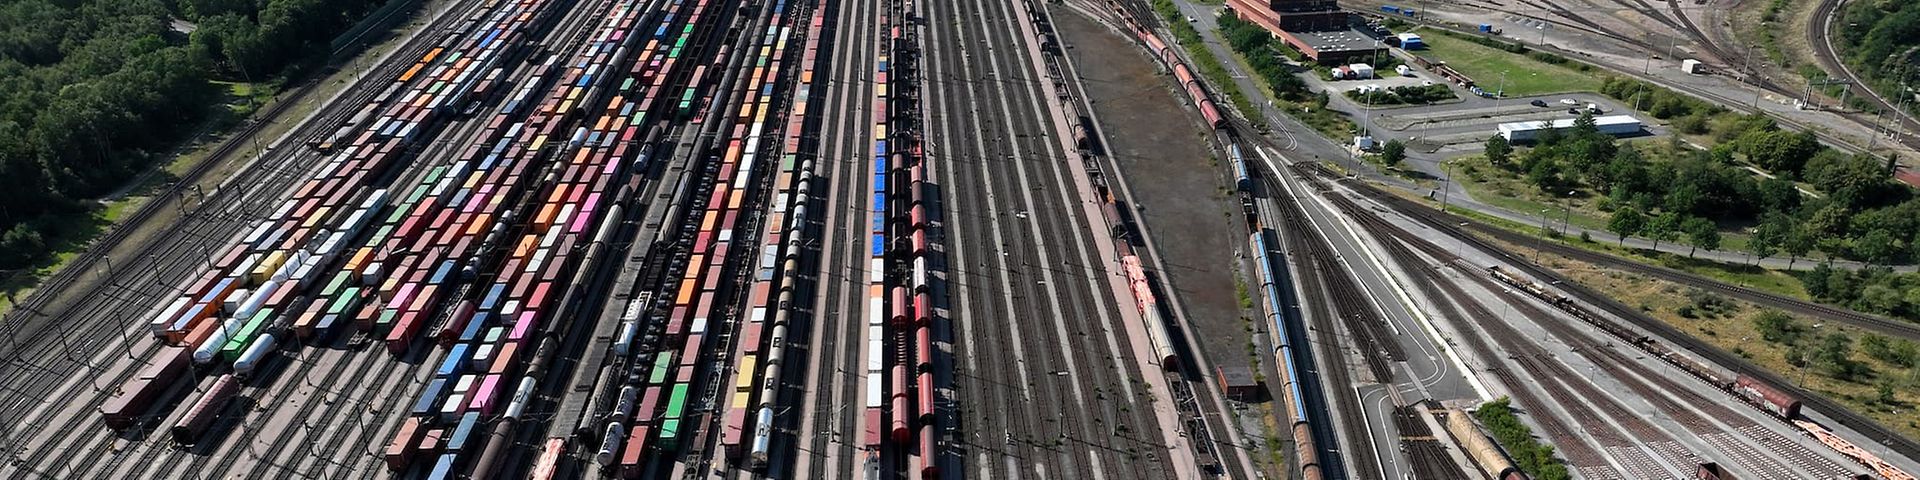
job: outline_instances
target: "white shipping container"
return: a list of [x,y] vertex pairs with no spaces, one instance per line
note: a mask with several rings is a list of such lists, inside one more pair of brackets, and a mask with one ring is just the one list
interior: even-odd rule
[[165,305],[148,323],[149,332],[155,336],[163,336],[167,331],[192,303],[190,297],[182,296]]
[[245,304],[247,299],[250,298],[251,291],[244,288],[232,290],[222,301],[221,305],[224,312],[236,312]]
[[877,372],[870,371],[867,377],[865,395],[865,406],[869,408],[876,408],[881,407],[881,403],[884,396],[882,388],[883,382],[883,375],[877,374]]

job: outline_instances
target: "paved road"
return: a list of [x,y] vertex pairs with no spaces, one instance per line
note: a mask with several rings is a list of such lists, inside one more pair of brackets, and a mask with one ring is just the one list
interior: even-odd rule
[[[1368,178],[1414,191],[1429,192],[1435,189],[1419,187],[1403,179],[1378,173],[1374,167],[1351,159],[1343,144],[1348,139],[1327,139],[1284,112],[1261,100],[1255,102],[1262,111],[1257,113],[1274,129],[1274,140],[1293,155],[1319,159],[1334,159],[1351,170],[1364,171]],[[1176,4],[1185,15],[1192,17],[1206,47],[1222,61],[1240,90],[1257,98],[1263,96],[1255,78],[1242,69],[1230,47],[1220,40],[1216,12],[1220,7],[1195,4],[1185,0],[1175,0]],[[1654,69],[1649,66],[1648,72],[1635,75],[1697,93],[1702,89],[1713,90],[1712,98],[1724,103],[1741,103],[1724,91],[1732,82],[1726,79],[1683,74],[1674,69]],[[1739,264],[1753,264],[1772,269],[1810,270],[1819,264],[1814,261],[1772,257],[1755,261],[1750,253],[1734,251],[1699,251],[1693,253],[1696,258]],[[1449,203],[1524,224],[1540,223],[1539,216],[1510,211],[1475,200],[1461,188],[1449,183],[1450,195]],[[1379,110],[1370,115],[1350,116],[1361,128],[1381,134],[1382,138],[1390,138],[1397,129],[1380,127],[1380,117],[1432,109],[1469,108],[1474,104],[1449,104],[1440,106]],[[1611,111],[1621,111],[1619,102],[1588,92],[1505,99],[1493,101],[1468,100],[1483,105],[1499,105],[1528,102],[1535,98],[1549,99],[1574,98],[1584,103],[1603,103]],[[1813,112],[1801,111],[1779,101],[1761,101],[1736,107],[1751,108],[1755,105],[1775,116],[1790,116],[1797,122],[1820,120]],[[1439,163],[1446,156],[1413,152],[1405,165],[1435,178],[1448,178]],[[1686,256],[1692,248],[1674,242],[1661,242],[1658,251]],[[1335,94],[1330,105],[1349,112],[1368,111]],[[1610,232],[1575,227],[1568,231],[1572,237],[1584,232],[1597,239],[1618,237]],[[1654,250],[1654,241],[1636,237],[1627,239],[1626,246]],[[1837,260],[1831,263],[1835,268],[1858,269],[1866,267],[1860,262]],[[1311,75],[1300,75],[1311,84],[1325,89],[1327,83]],[[1642,114],[1632,113],[1649,121],[1649,128],[1658,133],[1661,127]],[[1897,271],[1920,271],[1920,266],[1909,265],[1896,267]]]

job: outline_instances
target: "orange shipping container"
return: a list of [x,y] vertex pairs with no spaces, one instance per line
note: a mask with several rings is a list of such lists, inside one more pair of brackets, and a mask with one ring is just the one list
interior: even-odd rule
[[198,349],[202,343],[206,342],[223,324],[216,319],[199,321],[197,326],[187,333],[180,343],[182,347],[192,350]]

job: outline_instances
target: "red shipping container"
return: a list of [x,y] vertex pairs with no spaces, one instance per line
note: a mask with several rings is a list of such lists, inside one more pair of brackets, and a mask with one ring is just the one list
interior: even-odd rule
[[918,378],[918,409],[915,418],[922,422],[932,419],[935,406],[934,400],[936,391],[933,384],[931,372],[922,372]]
[[205,342],[222,326],[222,321],[204,318],[194,323],[192,328],[175,343],[191,351],[197,349]]
[[410,417],[405,420],[393,439],[387,446],[385,450],[385,462],[390,471],[399,472],[405,469],[412,459],[412,454],[420,442],[423,429],[419,417]]
[[645,443],[649,439],[650,427],[646,425],[638,425],[631,429],[620,460],[620,472],[623,478],[630,479],[641,479],[645,471],[643,463],[643,456],[646,452]]
[[761,339],[764,323],[760,322],[748,322],[743,327],[740,343],[744,346],[746,354],[757,354],[762,351],[761,344]]
[[738,449],[744,435],[746,415],[746,410],[743,406],[735,405],[728,409],[724,417],[724,422],[721,428],[722,432],[722,443],[730,450]]
[[525,303],[525,307],[536,310],[545,310],[550,290],[551,283],[543,281],[537,284]]
[[412,339],[416,336],[419,330],[423,327],[419,312],[405,312],[400,315],[385,339],[387,348],[391,354],[398,355],[403,354],[409,347]]
[[881,438],[883,426],[882,423],[883,417],[881,408],[866,408],[865,413],[863,432],[863,445],[872,448],[878,448],[881,443]]

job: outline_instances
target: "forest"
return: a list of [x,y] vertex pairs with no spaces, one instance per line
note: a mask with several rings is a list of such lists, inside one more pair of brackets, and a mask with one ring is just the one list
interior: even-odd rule
[[381,2],[361,0],[0,0],[0,176],[10,188],[0,189],[0,270],[19,269],[45,257],[48,243],[77,218],[86,218],[95,208],[90,200],[119,188],[138,173],[171,156],[186,139],[210,127],[231,124],[233,111],[224,107],[230,82],[277,86],[307,74],[327,55],[331,40]]
[[[1870,86],[1896,104],[1901,103],[1897,98],[1905,85],[1914,85],[1920,76],[1920,33],[1920,6],[1914,3],[1881,0],[1852,2],[1845,3],[1840,18],[1835,20],[1833,29],[1835,42],[1843,61]],[[1908,102],[1909,111],[1920,111],[1915,102]]]

